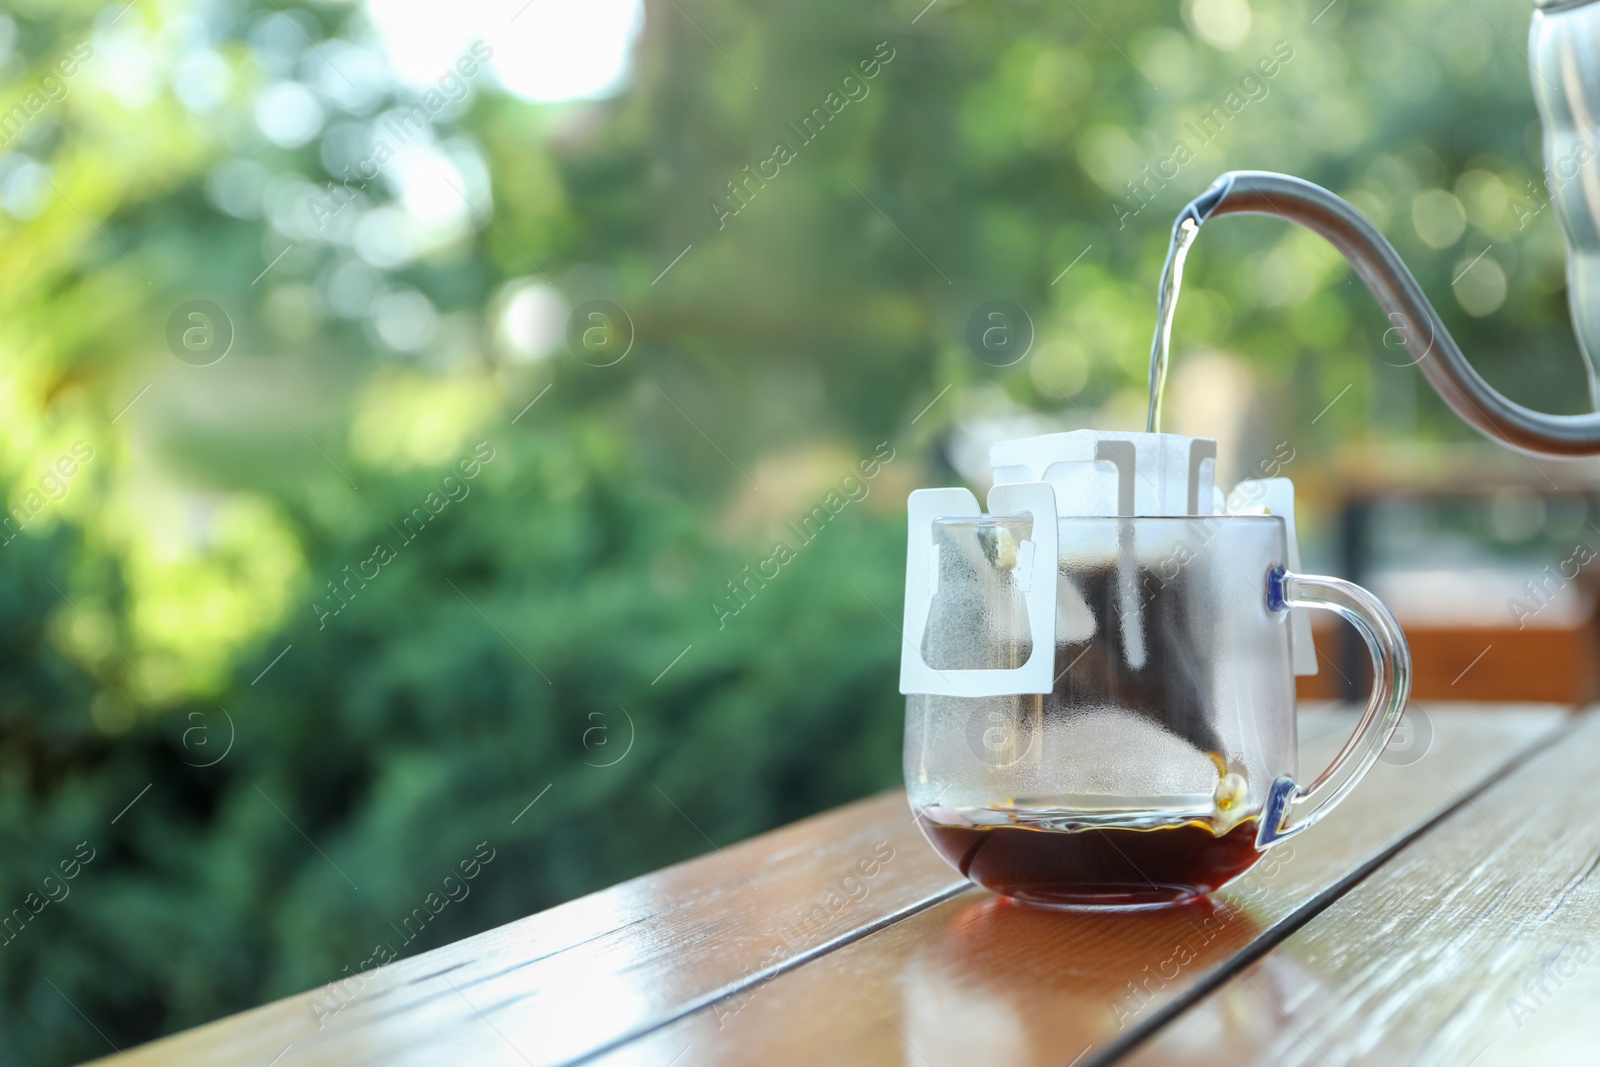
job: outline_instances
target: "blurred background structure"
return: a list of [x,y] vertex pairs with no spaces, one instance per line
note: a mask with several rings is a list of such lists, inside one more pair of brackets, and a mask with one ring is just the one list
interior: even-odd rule
[[[1493,386],[1540,411],[1583,411],[1585,386],[1567,318],[1560,233],[1543,191],[1525,56],[1526,0],[1189,0],[1170,9],[1097,0],[831,0],[796,6],[737,0],[112,0],[12,0],[0,18],[0,465],[8,512],[0,541],[0,1063],[66,1063],[179,1029],[478,931],[898,782],[902,701],[896,690],[906,491],[919,485],[982,484],[988,442],[1032,431],[1141,425],[1156,283],[1174,212],[1228,168],[1288,170],[1341,192],[1388,234]],[[1220,484],[1273,470],[1297,481],[1307,567],[1371,581],[1406,623],[1419,656],[1418,700],[1593,697],[1594,603],[1586,571],[1600,550],[1595,464],[1534,462],[1478,441],[1437,402],[1352,274],[1325,244],[1266,219],[1209,225],[1195,248],[1177,321],[1168,428],[1221,439]],[[1328,633],[1321,693],[1354,666]]]

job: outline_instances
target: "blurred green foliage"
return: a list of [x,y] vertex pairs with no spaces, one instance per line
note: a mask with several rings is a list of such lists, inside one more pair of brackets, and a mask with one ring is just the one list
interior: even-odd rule
[[[1141,402],[1155,285],[1173,213],[1225,168],[1285,169],[1333,187],[1370,213],[1411,265],[1487,378],[1518,401],[1560,412],[1582,408],[1554,214],[1519,212],[1538,160],[1520,0],[1291,3],[1197,0],[1169,13],[1097,0],[773,5],[744,0],[648,1],[629,88],[614,100],[533,105],[497,90],[486,73],[427,133],[473,207],[460,228],[397,253],[381,239],[413,205],[394,173],[367,184],[324,230],[307,209],[391,107],[422,95],[388,76],[364,7],[223,0],[130,5],[18,0],[8,7],[0,106],[44,91],[0,162],[0,474],[29,521],[0,550],[0,908],[22,907],[82,841],[96,858],[0,948],[0,1062],[73,1061],[123,1046],[344,976],[384,940],[405,953],[437,945],[897,782],[900,719],[896,680],[904,490],[954,480],[945,443],[965,421],[1031,409],[1070,424],[1128,425]],[[1271,220],[1227,221],[1201,236],[1177,325],[1176,363],[1211,348],[1246,365],[1260,386],[1259,431],[1324,459],[1350,441],[1467,436],[1383,347],[1386,324],[1330,249]],[[778,535],[885,440],[896,460],[733,619],[711,608]],[[530,307],[570,308],[600,298],[627,310],[634,345],[615,366],[584,363]],[[975,360],[962,341],[972,308],[998,297],[1027,307],[1039,334],[1029,358],[1003,370]],[[236,335],[226,359],[198,368],[167,351],[168,315],[191,298],[225,308]],[[481,840],[498,850],[471,893],[404,947],[394,927]],[[307,87],[322,116],[297,148],[264,137],[261,102],[287,83]],[[395,529],[481,440],[495,457],[409,544]],[[1281,43],[1293,53],[1208,144],[1187,131]],[[894,56],[810,143],[791,130],[884,44]],[[313,609],[381,542],[396,555],[330,618]],[[27,498],[79,440],[95,455],[36,511]],[[1197,155],[1136,202],[1127,190],[1185,139]],[[94,51],[55,95],[51,65],[87,40]],[[781,140],[796,156],[763,185],[744,180]],[[1347,384],[1353,396],[1308,425]]]

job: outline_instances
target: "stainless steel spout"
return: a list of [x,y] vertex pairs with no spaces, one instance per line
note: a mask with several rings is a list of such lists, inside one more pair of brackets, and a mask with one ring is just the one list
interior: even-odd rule
[[[1421,287],[1387,240],[1350,204],[1324,188],[1291,176],[1267,172],[1237,171],[1223,174],[1208,191],[1189,205],[1175,224],[1174,233],[1187,217],[1198,221],[1229,214],[1273,215],[1301,225],[1327,239],[1345,256],[1386,315],[1415,362],[1435,391],[1462,419],[1488,437],[1515,448],[1557,456],[1600,455],[1600,411],[1570,416],[1536,412],[1502,396],[1475,371],[1449,334]],[[1569,280],[1588,286],[1572,300],[1600,300],[1600,275],[1584,273],[1581,278],[1569,268]],[[1589,237],[1600,254],[1599,230]],[[1591,167],[1590,176],[1600,183],[1600,173]]]

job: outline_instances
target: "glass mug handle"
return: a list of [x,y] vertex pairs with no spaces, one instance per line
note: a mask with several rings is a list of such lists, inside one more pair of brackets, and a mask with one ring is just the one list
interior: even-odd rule
[[1345,580],[1325,576],[1297,575],[1277,566],[1268,574],[1268,608],[1275,612],[1294,607],[1331,610],[1350,622],[1365,640],[1373,662],[1374,688],[1353,734],[1333,761],[1308,787],[1299,787],[1288,775],[1277,778],[1269,791],[1256,843],[1262,849],[1293,836],[1312,825],[1336,806],[1370,770],[1389,742],[1407,704],[1411,681],[1411,658],[1403,632],[1389,610],[1369,591]]

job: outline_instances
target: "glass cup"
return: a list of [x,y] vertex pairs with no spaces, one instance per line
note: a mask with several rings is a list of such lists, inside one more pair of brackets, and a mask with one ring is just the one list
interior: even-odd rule
[[[1401,717],[1409,691],[1410,656],[1398,623],[1375,596],[1348,581],[1286,572],[1285,522],[1271,515],[1070,518],[1058,519],[1055,680],[1050,693],[971,697],[930,694],[908,695],[904,763],[909,801],[929,842],[963,875],[990,890],[1031,903],[1055,906],[1133,908],[1169,905],[1212,892],[1248,870],[1267,848],[1313,825],[1345,796],[1376,761]],[[922,657],[934,673],[1018,667],[1033,654],[1018,549],[1030,538],[1032,519],[1025,516],[940,519],[934,523],[938,583],[921,643]],[[1297,785],[1297,726],[1289,614],[1289,607],[1331,610],[1353,623],[1371,651],[1375,685],[1353,736],[1329,767],[1305,787]]]

